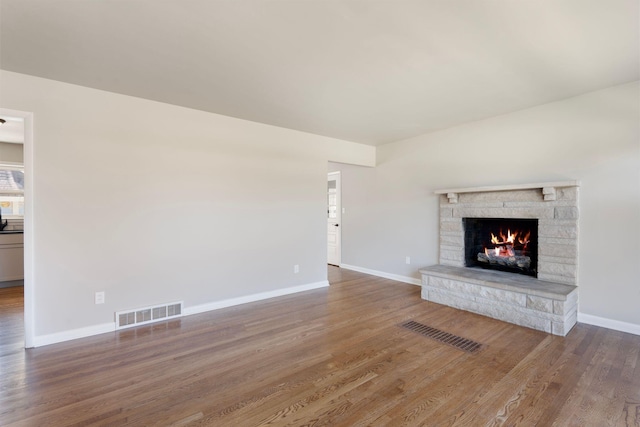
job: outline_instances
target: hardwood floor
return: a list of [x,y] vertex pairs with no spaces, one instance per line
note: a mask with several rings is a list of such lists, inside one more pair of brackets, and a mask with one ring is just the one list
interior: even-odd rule
[[[0,426],[171,425],[260,426],[270,425],[313,426],[413,425],[438,426],[518,425],[529,426],[640,426],[640,337],[579,323],[565,339],[421,300],[419,287],[330,267],[331,287],[258,302],[118,332],[22,351],[20,333],[11,330],[21,327],[21,293],[0,288],[0,373]],[[484,348],[471,355],[398,326],[410,319],[483,343]]]

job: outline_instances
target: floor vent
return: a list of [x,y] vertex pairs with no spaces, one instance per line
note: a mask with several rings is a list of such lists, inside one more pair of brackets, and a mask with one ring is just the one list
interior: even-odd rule
[[413,321],[408,321],[401,324],[401,326],[412,331],[416,332],[433,339],[469,353],[474,353],[482,348],[482,344],[469,339],[458,336],[432,327]]
[[164,320],[172,318],[181,317],[183,310],[183,302],[176,302],[166,304],[132,310],[116,312],[115,314],[116,324],[116,329],[121,329]]

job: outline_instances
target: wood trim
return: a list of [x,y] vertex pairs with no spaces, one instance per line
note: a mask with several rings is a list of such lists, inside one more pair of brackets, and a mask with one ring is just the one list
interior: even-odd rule
[[370,269],[347,264],[341,264],[341,267],[350,270],[372,275],[375,276],[389,279],[418,286],[422,285],[421,279],[390,273]]
[[116,326],[115,322],[103,323],[105,324],[96,325],[70,330],[43,335],[36,335],[33,340],[33,347],[38,347],[84,338],[115,331]]
[[263,300],[292,294],[321,288],[330,286],[328,281],[317,282],[293,287],[285,288],[254,294],[203,304],[184,308],[184,315],[187,316],[239,305]]
[[640,325],[632,323],[620,321],[612,319],[596,316],[584,313],[578,312],[578,316],[577,318],[578,322],[601,327],[618,331],[632,334],[640,336]]

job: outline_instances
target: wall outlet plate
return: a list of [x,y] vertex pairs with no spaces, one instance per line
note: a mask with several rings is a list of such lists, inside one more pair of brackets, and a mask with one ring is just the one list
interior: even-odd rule
[[104,304],[105,302],[105,293],[104,291],[100,291],[95,293],[95,304]]

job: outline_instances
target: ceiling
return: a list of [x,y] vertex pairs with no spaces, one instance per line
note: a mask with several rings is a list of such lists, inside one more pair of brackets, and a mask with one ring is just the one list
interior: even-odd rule
[[92,0],[0,0],[0,64],[3,69],[362,143],[377,145],[549,102],[639,79],[639,2],[635,0],[418,0],[357,1],[345,0],[302,1],[286,0]]
[[0,118],[4,119],[5,123],[0,125],[0,142],[24,144],[24,119],[2,115]]

